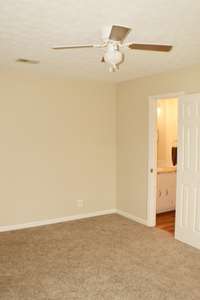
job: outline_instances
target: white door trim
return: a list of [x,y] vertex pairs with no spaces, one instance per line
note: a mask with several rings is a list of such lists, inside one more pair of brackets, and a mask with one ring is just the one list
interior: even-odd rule
[[156,201],[157,179],[157,172],[156,174],[157,166],[157,128],[156,130],[157,122],[157,100],[164,99],[174,98],[178,98],[185,94],[184,92],[180,92],[176,93],[171,93],[162,95],[150,96],[149,99],[149,117],[148,144],[148,171],[147,169],[148,175],[148,189],[147,212],[147,222],[148,226],[154,227],[156,224]]

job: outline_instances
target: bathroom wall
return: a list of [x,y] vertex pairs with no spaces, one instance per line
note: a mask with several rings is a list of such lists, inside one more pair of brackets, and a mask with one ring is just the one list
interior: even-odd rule
[[171,166],[172,166],[171,151],[172,146],[176,145],[177,143],[177,128],[178,116],[177,112],[178,106],[178,100],[176,99],[163,99],[158,101],[157,106],[157,112],[158,144],[158,167]]

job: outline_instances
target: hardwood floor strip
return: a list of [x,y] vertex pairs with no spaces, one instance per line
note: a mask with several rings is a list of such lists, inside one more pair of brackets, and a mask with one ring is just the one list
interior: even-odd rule
[[175,211],[169,211],[171,212],[166,212],[158,214],[157,213],[156,220],[156,227],[157,227],[170,233],[174,235],[175,229]]

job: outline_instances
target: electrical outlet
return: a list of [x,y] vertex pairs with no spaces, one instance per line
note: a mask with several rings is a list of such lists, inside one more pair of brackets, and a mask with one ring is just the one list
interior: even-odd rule
[[82,208],[84,204],[84,201],[79,199],[78,201],[77,199],[77,206],[78,208]]

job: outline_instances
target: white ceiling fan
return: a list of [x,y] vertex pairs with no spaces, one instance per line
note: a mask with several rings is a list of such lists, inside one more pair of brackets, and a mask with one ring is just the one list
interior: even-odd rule
[[61,50],[87,48],[107,48],[100,62],[106,62],[109,66],[109,72],[113,72],[119,69],[119,65],[124,61],[124,55],[121,51],[122,48],[128,48],[134,50],[142,50],[155,51],[168,52],[172,49],[172,45],[149,44],[126,43],[124,41],[131,30],[131,28],[126,27],[122,26],[114,25],[113,26],[105,27],[102,32],[102,36],[103,44],[92,44],[80,45],[64,46],[54,47],[51,49],[57,50]]

